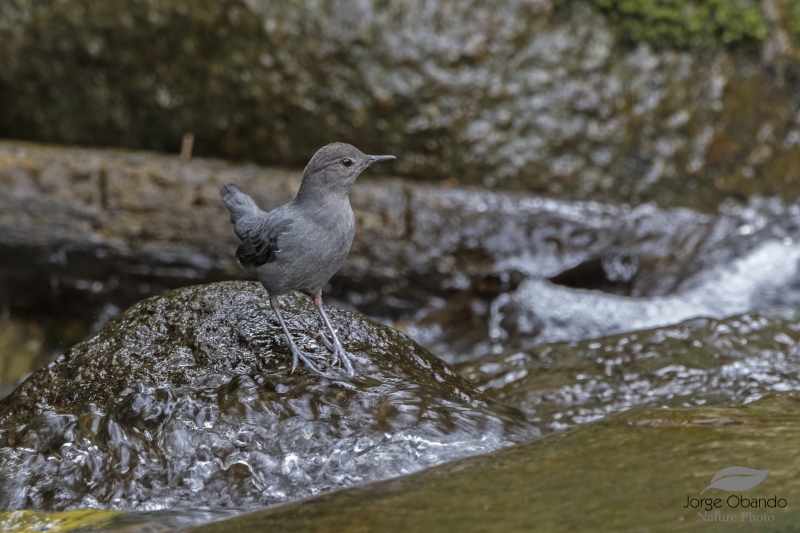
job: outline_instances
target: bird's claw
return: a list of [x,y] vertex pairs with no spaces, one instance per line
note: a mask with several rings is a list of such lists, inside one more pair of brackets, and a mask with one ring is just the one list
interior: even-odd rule
[[320,368],[313,362],[312,363],[312,358],[318,359],[318,356],[313,356],[301,350],[293,345],[291,349],[292,354],[293,358],[293,362],[291,372],[292,374],[295,371],[299,360],[302,360],[303,362],[309,369],[318,374],[323,374]]
[[321,332],[318,332],[318,337],[322,343],[329,351],[334,352],[335,350],[334,344],[330,342],[326,336]]
[[332,354],[332,359],[328,367],[333,367],[337,366],[341,368],[342,364],[344,365],[349,377],[354,377],[353,357],[346,351],[336,337],[332,343],[321,331],[318,336],[323,344]]

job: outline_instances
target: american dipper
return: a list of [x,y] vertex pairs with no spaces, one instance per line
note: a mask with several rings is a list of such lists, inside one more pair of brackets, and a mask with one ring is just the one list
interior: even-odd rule
[[230,213],[230,219],[241,242],[236,252],[239,263],[252,276],[256,276],[267,291],[271,304],[277,315],[293,357],[292,373],[301,359],[312,371],[321,373],[309,354],[299,349],[293,340],[281,314],[278,297],[297,290],[310,296],[333,340],[319,334],[323,343],[333,356],[331,366],[343,362],[350,377],[354,374],[352,357],[342,346],[324,310],[321,294],[322,288],[339,269],[347,256],[354,236],[355,222],[348,196],[351,186],[362,171],[378,162],[397,159],[393,156],[367,156],[350,144],[332,143],[318,150],[304,170],[301,186],[294,200],[267,213],[257,207],[253,199],[234,184],[223,186],[219,192]]

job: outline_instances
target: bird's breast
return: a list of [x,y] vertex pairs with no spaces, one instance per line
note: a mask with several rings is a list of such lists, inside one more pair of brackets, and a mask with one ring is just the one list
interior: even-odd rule
[[321,221],[318,226],[319,230],[318,238],[325,243],[319,247],[322,250],[326,250],[333,260],[338,260],[341,264],[347,256],[353,240],[355,231],[355,222],[353,213],[348,202],[346,209],[341,209],[337,210],[335,216],[330,216]]
[[[350,249],[354,236],[355,223],[353,214],[348,202],[346,209],[339,205],[336,209],[328,209],[306,214],[305,221],[291,225],[292,235],[285,239],[279,238],[280,253],[285,253],[285,259],[293,259],[303,265],[294,265],[298,268],[313,270],[317,272],[322,276],[332,276],[345,260]],[[282,239],[287,245],[283,247]]]

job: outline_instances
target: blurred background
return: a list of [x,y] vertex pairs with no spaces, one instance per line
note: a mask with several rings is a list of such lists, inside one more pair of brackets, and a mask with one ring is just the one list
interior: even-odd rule
[[[140,299],[180,286],[242,277],[232,255],[237,245],[217,188],[235,181],[268,210],[293,198],[305,162],[326,142],[347,141],[365,152],[397,155],[397,163],[362,176],[350,194],[359,225],[350,258],[325,292],[331,303],[360,310],[405,332],[451,363],[468,362],[510,350],[673,324],[698,315],[722,318],[757,308],[800,305],[800,278],[797,273],[800,176],[800,4],[793,0],[615,0],[399,1],[122,0],[112,3],[81,0],[3,0],[0,11],[0,394]],[[178,157],[186,134],[193,136],[192,157]]]

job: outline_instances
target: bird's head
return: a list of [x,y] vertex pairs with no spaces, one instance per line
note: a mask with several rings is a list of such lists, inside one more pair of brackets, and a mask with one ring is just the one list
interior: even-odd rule
[[378,156],[371,156],[363,153],[352,145],[344,143],[331,143],[318,150],[308,163],[303,173],[303,180],[298,196],[307,195],[323,198],[334,196],[347,196],[352,185],[361,172],[375,163],[397,159],[391,155]]

